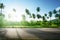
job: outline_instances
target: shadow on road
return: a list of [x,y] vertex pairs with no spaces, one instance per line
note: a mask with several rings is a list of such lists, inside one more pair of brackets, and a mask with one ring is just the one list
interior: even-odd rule
[[6,37],[5,36],[7,32],[7,30],[0,28],[0,40],[6,40]]
[[39,38],[45,40],[60,40],[60,32],[52,32],[44,31],[36,29],[27,29],[29,30],[24,30],[28,33],[34,35]]

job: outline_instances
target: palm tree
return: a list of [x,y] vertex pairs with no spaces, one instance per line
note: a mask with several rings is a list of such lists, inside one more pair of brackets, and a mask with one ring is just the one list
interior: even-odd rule
[[52,12],[51,11],[49,12],[50,22],[49,23],[51,27],[51,22]]
[[47,14],[46,13],[44,14],[45,18],[47,18]]
[[58,12],[54,9],[53,12],[55,14]]
[[2,14],[2,9],[4,9],[4,7],[3,3],[0,3],[0,7],[1,11]]
[[36,8],[37,14],[38,15],[36,15],[38,19],[41,18],[41,17],[42,16],[37,13],[40,12],[40,7],[38,7]]
[[25,11],[29,16],[30,14],[30,13],[28,9],[25,9]]
[[37,14],[37,17],[38,19],[41,18],[41,15]]
[[36,11],[37,10],[38,13],[40,11],[40,7],[37,7]]
[[31,19],[31,14],[29,10],[27,9],[25,9],[25,12],[28,13],[26,14],[30,16]]
[[44,15],[45,17],[46,22],[48,18],[46,13]]
[[59,24],[60,26],[59,19],[59,14],[55,14],[55,17],[57,20],[56,24],[58,28]]
[[57,23],[59,28],[60,24],[60,9],[57,11],[59,12],[58,19],[58,23]]
[[59,21],[60,19],[60,8],[58,12],[59,12]]
[[0,3],[0,7],[1,11],[0,16],[0,25],[2,28],[3,24],[3,20],[4,14],[2,14],[2,9],[4,9],[4,7],[3,3]]
[[4,7],[3,3],[0,3],[0,7],[1,11],[0,16],[3,16],[4,18],[4,14],[2,14],[2,9],[4,9]]
[[59,14],[55,14],[55,18],[58,19],[59,18]]
[[16,9],[14,7],[13,11],[16,12]]
[[44,15],[47,16],[46,12]]
[[33,12],[32,16],[35,20],[35,14]]
[[51,10],[49,13],[50,20],[51,20],[52,14]]
[[46,20],[45,17],[46,16],[42,16],[43,22]]
[[46,19],[44,18],[46,17],[42,16],[43,21]]
[[44,25],[42,26],[46,26],[46,21],[47,21],[45,17],[46,16],[42,16],[43,23]]
[[53,13],[55,16],[56,19],[57,13],[56,8],[55,10],[54,8]]
[[4,9],[4,7],[3,3],[0,3],[0,7],[1,11],[0,16],[4,16],[3,17],[6,15],[2,14],[2,9]]
[[49,19],[49,17],[46,18]]
[[60,8],[59,10],[59,15],[60,13]]

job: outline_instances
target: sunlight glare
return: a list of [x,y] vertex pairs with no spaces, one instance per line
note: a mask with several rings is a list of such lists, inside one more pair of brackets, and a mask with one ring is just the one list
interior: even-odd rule
[[[23,12],[21,9],[15,8],[16,10],[16,12],[13,11],[13,9],[8,10],[8,12],[4,15],[6,15],[5,19],[8,21],[17,21],[17,22],[22,20],[22,16]],[[7,10],[6,9],[6,11],[7,11]]]

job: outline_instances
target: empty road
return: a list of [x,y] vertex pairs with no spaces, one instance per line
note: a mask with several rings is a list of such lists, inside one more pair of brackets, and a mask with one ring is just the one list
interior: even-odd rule
[[60,40],[60,28],[0,28],[0,40],[46,40],[44,39],[48,40],[46,39],[53,40]]

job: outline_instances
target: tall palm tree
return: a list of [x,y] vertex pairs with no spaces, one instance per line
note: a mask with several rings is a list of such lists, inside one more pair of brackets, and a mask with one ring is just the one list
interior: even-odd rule
[[57,27],[60,25],[59,20],[59,14],[55,14],[55,18],[57,19],[56,23]]
[[58,15],[59,13],[58,18],[58,23],[57,23],[59,28],[60,24],[60,9],[57,11],[59,12]]
[[0,4],[1,13],[2,13],[2,9],[4,9],[4,5],[5,4],[1,3]]
[[51,10],[49,13],[50,20],[51,20],[52,14]]
[[4,14],[2,14],[2,9],[4,9],[4,7],[3,3],[0,3],[0,10],[1,8],[0,17],[0,25],[2,28],[3,24],[3,20]]
[[51,22],[52,24],[51,19],[52,15],[52,11],[49,12],[50,22],[49,23],[51,27]]
[[55,16],[56,19],[57,13],[56,8],[55,10],[54,8],[53,13]]
[[40,7],[37,7],[36,9],[38,15],[38,12],[40,12]]
[[[42,16],[43,24],[47,24],[46,23],[47,21],[45,17],[45,16]],[[44,25],[44,26],[45,26],[46,25]]]
[[60,8],[58,12],[59,12],[59,21],[60,19]]
[[42,16],[37,13],[40,12],[40,7],[38,7],[36,8],[37,14],[38,15],[36,15],[38,19]]

